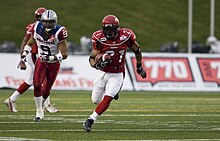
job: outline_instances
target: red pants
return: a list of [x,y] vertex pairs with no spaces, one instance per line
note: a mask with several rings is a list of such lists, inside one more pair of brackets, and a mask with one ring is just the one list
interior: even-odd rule
[[44,100],[45,99],[50,95],[50,91],[56,79],[60,66],[60,62],[51,63],[41,62],[40,58],[38,58],[35,65],[34,78],[33,77],[34,91],[34,96],[36,97],[43,96]]

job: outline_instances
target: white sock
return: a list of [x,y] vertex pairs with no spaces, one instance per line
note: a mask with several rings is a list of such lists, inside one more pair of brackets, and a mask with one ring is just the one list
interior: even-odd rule
[[37,110],[43,110],[42,106],[43,108],[42,103],[43,99],[41,95],[40,97],[34,97],[35,101],[35,103]]
[[12,101],[16,101],[19,97],[20,96],[22,95],[16,90],[10,97],[10,98]]
[[90,115],[90,119],[91,117],[94,121],[98,119],[97,118],[101,115],[98,115],[95,111]]
[[47,99],[45,99],[45,100],[43,104],[43,105],[48,106],[46,105],[50,105],[50,97],[49,95]]

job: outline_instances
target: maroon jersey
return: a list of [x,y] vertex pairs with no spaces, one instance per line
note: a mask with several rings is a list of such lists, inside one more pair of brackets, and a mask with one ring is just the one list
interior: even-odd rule
[[121,72],[125,72],[125,67],[124,65],[125,61],[125,57],[127,48],[133,46],[135,42],[136,38],[136,37],[132,30],[125,28],[121,28],[118,33],[117,37],[113,39],[107,39],[103,33],[102,29],[93,33],[92,38],[93,49],[95,50],[99,50],[102,52],[100,53],[105,53],[111,55],[111,59],[112,61],[108,66],[103,69],[102,70],[102,71],[107,72],[116,73]]
[[[32,23],[31,23],[26,26],[26,32],[25,36],[28,38],[30,38],[32,35],[32,28],[34,27],[35,23],[36,22]],[[32,48],[32,52],[31,50],[32,53],[37,54],[38,53],[38,49],[36,44],[34,44]]]

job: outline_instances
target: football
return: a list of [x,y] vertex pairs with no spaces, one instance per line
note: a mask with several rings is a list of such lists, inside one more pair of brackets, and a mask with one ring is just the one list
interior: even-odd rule
[[98,54],[95,58],[95,62],[97,63],[100,59],[103,61],[110,60],[111,58],[111,56],[107,54],[103,53]]

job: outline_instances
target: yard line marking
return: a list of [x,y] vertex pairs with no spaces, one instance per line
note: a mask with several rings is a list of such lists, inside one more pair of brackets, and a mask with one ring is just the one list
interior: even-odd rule
[[[176,131],[185,131],[183,132],[190,131],[220,131],[220,128],[216,128],[212,129],[93,129],[93,132],[97,131],[98,132],[120,132],[118,131],[123,132],[142,132],[144,131],[149,132],[153,132],[151,131],[156,132],[161,131],[165,132]],[[85,130],[83,129],[59,129],[57,130],[0,130],[1,133],[8,132],[83,132],[81,131],[85,132]]]
[[36,139],[26,138],[12,137],[0,137],[0,141],[2,140],[3,141],[52,141],[48,139]]
[[[101,141],[220,141],[220,139],[164,139],[160,140],[156,139],[157,140],[98,140]],[[5,141],[17,140],[22,141],[50,141],[52,140],[46,139],[32,139],[26,138],[10,137],[0,137],[0,140]],[[88,141],[86,140],[77,140],[80,141]],[[75,141],[74,139],[73,141]]]
[[[126,116],[127,118],[127,116],[134,117],[145,117],[143,116],[149,117],[156,116],[156,117],[160,116],[162,117],[177,116],[184,117],[182,116],[190,117],[194,117],[199,116],[208,117],[212,116],[213,118],[213,116],[218,117],[220,116],[220,114],[131,114],[133,115],[129,114],[104,114],[101,116],[105,116],[110,117],[108,116],[114,117],[118,117],[118,116],[122,117]],[[82,116],[82,117],[86,116],[87,118],[88,114],[69,114],[71,115],[67,114],[69,115],[61,114],[63,115],[55,114],[57,115],[53,114],[55,115],[45,115],[48,117],[53,117],[57,116],[64,117],[78,117]],[[11,117],[16,117],[14,116],[18,117],[21,116],[19,117],[25,116],[23,117],[31,116],[31,117],[35,115],[0,115],[0,118]]]

